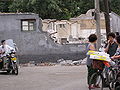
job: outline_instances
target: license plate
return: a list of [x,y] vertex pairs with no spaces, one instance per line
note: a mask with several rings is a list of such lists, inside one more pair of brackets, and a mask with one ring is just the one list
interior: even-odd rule
[[15,58],[10,59],[14,61],[17,60],[16,56]]

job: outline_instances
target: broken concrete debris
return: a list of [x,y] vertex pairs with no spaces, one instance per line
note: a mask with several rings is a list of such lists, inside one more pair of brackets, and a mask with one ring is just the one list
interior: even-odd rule
[[41,63],[37,63],[34,61],[29,61],[29,63],[25,64],[20,64],[20,66],[27,67],[41,66],[54,66],[58,65],[65,66],[74,66],[85,65],[86,63],[87,58],[84,59],[82,60],[83,59],[79,60],[74,61],[76,60],[67,60],[61,59],[57,60],[57,62],[56,63],[48,62]]

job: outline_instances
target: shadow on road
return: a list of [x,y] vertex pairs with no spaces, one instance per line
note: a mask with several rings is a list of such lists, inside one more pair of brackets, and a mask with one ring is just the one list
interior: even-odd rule
[[2,72],[1,70],[0,75],[14,75],[12,73]]

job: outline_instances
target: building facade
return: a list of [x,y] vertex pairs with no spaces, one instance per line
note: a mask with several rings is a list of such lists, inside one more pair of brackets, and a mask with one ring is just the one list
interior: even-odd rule
[[44,32],[43,33],[42,26],[42,22],[38,15],[33,13],[0,13],[0,40],[2,40],[13,39],[13,40],[16,44],[19,50],[17,53],[18,57],[19,55],[20,63],[24,63],[30,61],[30,60],[34,60],[38,62],[43,61],[55,61],[60,58],[75,59],[77,56],[77,58],[81,58],[82,57],[78,56],[75,55],[79,55],[75,53],[79,53],[86,50],[84,45],[61,45],[54,43],[52,39],[50,38],[48,33]]
[[120,34],[120,16],[113,12],[110,13],[110,19],[111,17],[110,21],[111,19],[111,30],[114,32],[119,32]]
[[[61,21],[49,19],[51,22],[47,23],[44,23],[48,21],[48,20],[43,20],[43,30],[54,34],[52,34],[55,39],[56,37],[56,42],[61,43],[62,43],[61,41],[66,38],[66,41],[69,43],[76,43],[74,42],[80,43],[82,41],[87,40],[87,37],[91,34],[96,33],[96,25],[94,17],[92,14],[94,11],[94,9],[90,9],[86,14],[83,14],[75,18],[71,18],[70,20],[61,20]],[[102,12],[100,15],[101,19],[100,20],[101,35],[105,36],[106,35],[105,32],[106,34],[105,25],[105,20],[104,15]],[[52,27],[50,28],[46,27],[48,26]],[[50,26],[51,25],[53,26]]]

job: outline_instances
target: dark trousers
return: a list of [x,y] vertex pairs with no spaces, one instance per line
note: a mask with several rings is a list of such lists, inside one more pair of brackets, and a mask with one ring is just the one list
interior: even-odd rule
[[0,64],[0,69],[4,68],[3,67],[3,61],[1,61]]
[[1,58],[2,60],[0,63],[0,69],[2,69],[4,67],[5,63],[9,63],[6,61],[5,62],[6,58],[7,57],[3,57]]
[[[88,86],[90,83],[89,84],[90,80],[90,79],[92,75],[96,72],[97,72],[97,69],[93,69],[92,65],[90,66],[87,65],[88,70],[88,74],[87,78]],[[95,84],[96,80],[96,78],[93,79],[95,80],[92,80],[91,84]]]

